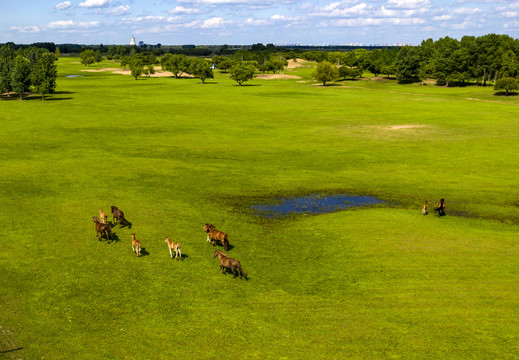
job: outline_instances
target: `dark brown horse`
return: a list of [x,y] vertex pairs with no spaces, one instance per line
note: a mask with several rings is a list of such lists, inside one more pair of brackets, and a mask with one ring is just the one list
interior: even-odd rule
[[229,257],[226,253],[220,250],[216,250],[214,254],[213,258],[218,256],[220,262],[220,266],[223,274],[225,274],[225,270],[226,268],[230,269],[233,273],[233,278],[237,277],[236,272],[237,272],[240,278],[244,277],[247,278],[247,273],[242,269],[240,261]]
[[96,237],[100,240],[102,240],[103,233],[105,234],[107,239],[110,244],[111,240],[111,237],[112,231],[109,225],[101,222],[99,218],[95,216],[93,218],[94,225],[95,223]]
[[113,216],[113,223],[116,224],[116,220],[117,218],[117,223],[125,225],[129,225],[130,223],[125,219],[123,211],[119,210],[116,206],[111,206],[111,212]]
[[211,243],[212,243],[214,247],[216,244],[215,240],[220,241],[225,250],[226,250],[227,252],[229,243],[228,240],[228,235],[225,233],[216,229],[214,225],[210,224],[205,224],[204,226],[204,230],[207,234],[207,241]]

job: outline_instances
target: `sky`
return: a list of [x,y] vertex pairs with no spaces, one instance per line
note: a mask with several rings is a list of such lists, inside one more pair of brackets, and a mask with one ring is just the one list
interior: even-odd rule
[[146,44],[179,45],[189,44],[202,45],[249,45],[258,43],[279,45],[294,44],[318,45],[381,44],[420,44],[423,39],[436,39],[447,36],[459,39],[464,35],[480,36],[491,33],[506,34],[514,38],[519,37],[519,1],[453,0],[348,0],[341,1],[323,0],[310,1],[302,0],[60,0],[0,0],[0,43],[30,44],[36,42],[70,43],[92,45],[129,44],[132,36]]

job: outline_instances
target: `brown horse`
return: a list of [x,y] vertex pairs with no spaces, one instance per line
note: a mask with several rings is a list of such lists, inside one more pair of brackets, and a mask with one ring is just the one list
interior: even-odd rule
[[99,239],[99,240],[103,240],[102,239],[103,232],[105,234],[107,239],[110,244],[111,240],[111,237],[109,236],[113,233],[109,225],[107,224],[102,223],[98,217],[94,216],[93,221],[95,225],[96,235]]
[[229,257],[226,253],[220,250],[216,250],[214,254],[213,258],[218,256],[220,262],[220,266],[223,274],[225,274],[225,270],[226,268],[230,269],[233,273],[233,278],[237,277],[236,272],[237,272],[240,278],[244,277],[247,278],[247,273],[242,269],[240,261]]
[[117,223],[125,225],[129,225],[129,222],[125,219],[123,211],[119,210],[116,206],[111,206],[111,212],[113,216],[113,223],[115,224],[117,218]]
[[214,225],[210,224],[205,224],[204,226],[204,230],[207,234],[207,241],[211,243],[212,243],[214,247],[216,244],[215,240],[216,240],[220,241],[226,251],[228,250],[228,246],[229,244],[228,239],[228,235],[225,233],[216,229]]

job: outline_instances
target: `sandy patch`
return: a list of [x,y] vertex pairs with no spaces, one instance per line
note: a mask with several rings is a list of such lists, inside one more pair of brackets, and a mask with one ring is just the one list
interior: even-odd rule
[[[127,69],[113,68],[100,68],[98,69],[88,69],[82,70],[80,71],[89,72],[106,72],[108,71],[114,73],[114,74],[131,75],[131,70]],[[151,75],[151,77],[172,77],[175,75],[172,73],[167,71],[157,70],[157,67],[155,70],[155,74]],[[193,76],[188,74],[182,74],[181,78],[193,78]]]
[[[405,129],[422,128],[427,127],[426,125],[420,124],[409,125],[411,124],[407,125],[392,125],[387,128],[390,130],[398,130]],[[380,127],[383,128],[385,127]]]
[[297,59],[297,61],[293,59],[289,59],[287,60],[288,64],[287,69],[299,68],[303,67],[307,67],[309,66],[309,62],[302,59]]
[[255,78],[260,79],[266,80],[279,79],[300,79],[300,76],[281,74],[260,74]]

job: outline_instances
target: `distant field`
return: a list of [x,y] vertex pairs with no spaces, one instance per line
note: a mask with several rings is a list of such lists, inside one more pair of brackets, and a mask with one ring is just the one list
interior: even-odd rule
[[[293,68],[285,73],[300,78],[252,80],[240,87],[225,74],[216,73],[213,81],[161,77],[138,79],[109,72],[84,72],[78,58],[60,58],[57,93],[42,102],[39,96],[25,100],[0,98],[0,274],[0,359],[217,359],[517,359],[519,352],[519,242],[517,237],[519,222],[519,98],[494,96],[492,88],[475,87],[449,88],[420,84],[399,85],[390,79],[338,81],[323,88],[310,78],[312,67]],[[249,206],[278,196],[294,196],[314,193],[373,195],[394,205],[314,216],[306,215],[269,219],[256,216]],[[208,221],[229,234],[230,256],[240,260],[250,279],[242,280],[223,275],[202,227]],[[114,226],[117,242],[97,241],[91,217],[118,205],[132,224],[131,229]],[[447,217],[419,214],[424,199],[432,206],[442,197],[446,199]],[[184,260],[170,260],[165,236],[181,243]],[[144,256],[137,258],[131,249],[131,233],[143,242]],[[87,69],[118,67],[107,61]]]

